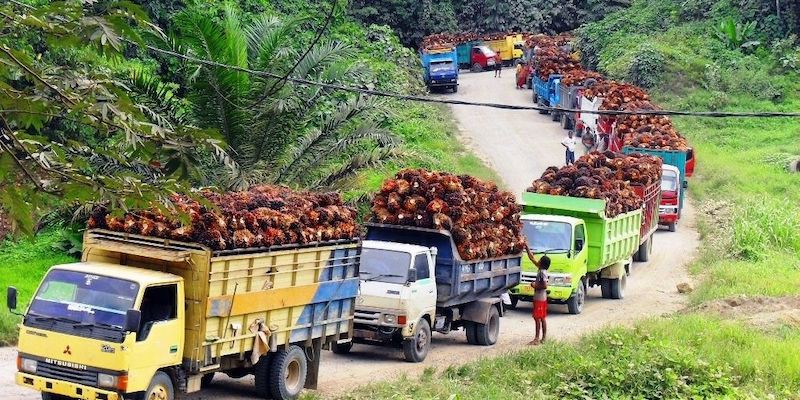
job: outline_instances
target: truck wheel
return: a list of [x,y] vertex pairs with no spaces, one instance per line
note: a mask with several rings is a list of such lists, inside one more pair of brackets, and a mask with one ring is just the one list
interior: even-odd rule
[[305,353],[300,347],[292,345],[286,350],[278,351],[271,357],[273,358],[269,370],[269,389],[273,399],[280,400],[285,400],[296,399],[300,394],[305,385],[307,373],[307,361]]
[[627,277],[625,273],[619,278],[610,280],[610,299],[624,299],[624,292],[626,287]]
[[[538,96],[535,90],[533,92],[532,99],[534,104],[537,105],[538,105]],[[540,112],[541,114],[541,111]]]
[[649,257],[651,245],[652,238],[650,237],[643,242],[639,247],[638,251],[634,255],[634,261],[641,262],[645,262],[649,261]]
[[205,374],[201,379],[201,387],[204,388],[210,386],[214,378],[215,374],[214,372],[212,372]]
[[483,70],[482,66],[478,63],[477,62],[472,65],[471,70],[473,72],[479,72],[483,71]]
[[553,122],[556,122],[560,120],[560,116],[558,112],[554,111],[552,112],[551,113],[551,118]]
[[405,360],[409,362],[422,362],[426,357],[430,347],[431,337],[431,330],[429,324],[426,319],[421,319],[418,324],[417,331],[414,337],[414,340],[404,340],[402,344]]
[[490,307],[488,319],[486,324],[476,323],[476,340],[478,345],[487,346],[494,345],[497,341],[499,334],[499,327],[500,323],[499,318],[500,318],[499,313],[496,307]]
[[174,386],[169,376],[165,373],[161,371],[157,371],[149,386],[144,394],[144,398],[148,400],[152,399],[167,400],[174,400],[175,398]]
[[601,278],[600,281],[601,293],[601,297],[605,299],[607,299],[611,298],[610,281],[609,279],[605,278]]
[[584,282],[582,281],[579,285],[576,293],[569,298],[567,302],[568,312],[573,315],[579,314],[582,312],[585,300],[585,291]]
[[454,85],[452,88],[453,93],[457,93],[458,91],[458,85]]
[[668,224],[668,230],[671,232],[676,232],[676,223],[673,222]]
[[[541,114],[545,114],[546,115],[550,114],[550,111],[546,110],[547,109],[543,109],[539,111]],[[544,105],[544,100],[541,99],[543,98],[539,98],[539,105],[542,107],[546,107],[545,103]]]
[[464,324],[464,328],[468,344],[477,344],[476,333],[476,324],[473,322],[465,322]]
[[353,346],[353,342],[351,341],[349,342],[338,344],[339,343],[334,343],[331,345],[331,349],[334,354],[349,354]]

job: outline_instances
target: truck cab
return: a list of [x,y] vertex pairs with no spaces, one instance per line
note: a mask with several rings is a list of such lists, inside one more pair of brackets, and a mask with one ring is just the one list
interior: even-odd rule
[[[533,253],[538,256],[546,255],[552,260],[548,273],[548,302],[558,304],[567,304],[570,314],[582,313],[586,290],[587,262],[588,258],[587,231],[584,221],[573,217],[553,215],[529,214],[521,217],[523,232]],[[532,301],[534,292],[531,284],[536,280],[537,268],[527,257],[523,257],[521,284],[511,290],[512,306],[516,306],[518,300]]]
[[497,53],[484,44],[479,46],[476,46],[471,49],[471,72],[479,72],[485,69],[491,69],[495,67],[495,65],[502,62]]
[[[183,354],[185,314],[183,278],[174,274],[99,262],[83,262],[52,267],[43,279],[24,316],[20,332],[17,383],[53,395],[87,399],[122,399],[124,394],[141,393],[147,395],[160,389],[159,382],[151,379],[160,369],[181,364]],[[16,306],[15,290],[11,289],[9,295],[9,307]]]
[[666,225],[671,232],[675,232],[677,222],[680,218],[681,202],[685,185],[680,174],[680,170],[675,166],[664,164],[662,167],[662,172],[661,189],[662,193],[661,202],[659,206],[659,225]]
[[354,342],[372,344],[392,344],[402,346],[409,361],[423,360],[427,354],[431,338],[431,323],[435,320],[437,295],[434,270],[436,249],[417,245],[368,240],[363,242],[360,269],[361,284],[359,296],[356,303]]
[[456,48],[443,48],[441,49],[425,49],[422,51],[421,58],[423,66],[424,80],[430,90],[440,88],[445,90],[450,89],[456,93],[458,86],[458,64]]

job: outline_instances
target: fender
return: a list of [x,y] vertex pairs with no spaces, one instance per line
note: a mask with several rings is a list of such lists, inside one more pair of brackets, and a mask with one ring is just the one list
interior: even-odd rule
[[628,267],[632,261],[630,259],[625,261],[621,261],[603,269],[600,274],[601,278],[615,279],[619,279],[624,275],[628,273]]
[[502,300],[498,297],[491,297],[478,300],[465,305],[462,312],[462,320],[464,320],[484,324],[488,321],[489,311],[492,307],[498,308],[501,316],[503,316],[502,307],[498,307],[498,305]]

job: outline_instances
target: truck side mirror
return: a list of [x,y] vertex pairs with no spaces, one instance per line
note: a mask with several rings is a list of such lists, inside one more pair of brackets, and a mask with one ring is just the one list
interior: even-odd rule
[[417,273],[416,269],[410,269],[408,275],[408,282],[411,283],[416,282],[417,280]]
[[9,310],[13,312],[17,307],[17,298],[18,294],[16,288],[10,285],[7,289],[7,306]]
[[683,180],[682,184],[682,188],[685,189],[689,188],[688,187],[688,182],[687,180]]
[[124,330],[127,332],[138,332],[141,322],[141,310],[129,309],[126,313],[124,325]]

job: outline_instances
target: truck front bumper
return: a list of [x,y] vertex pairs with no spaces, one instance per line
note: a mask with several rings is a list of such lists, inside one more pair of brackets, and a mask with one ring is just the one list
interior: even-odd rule
[[445,87],[458,86],[457,79],[433,79],[427,84],[431,87]]
[[[548,300],[551,300],[555,302],[562,302],[568,300],[573,292],[573,287],[552,286],[548,286]],[[526,298],[532,298],[534,294],[534,289],[528,284],[521,284],[511,289],[511,295]]]
[[90,400],[122,400],[121,396],[116,392],[54,379],[45,378],[30,374],[19,372],[16,375],[16,382],[18,385],[31,388],[41,392],[51,393],[77,399]]

